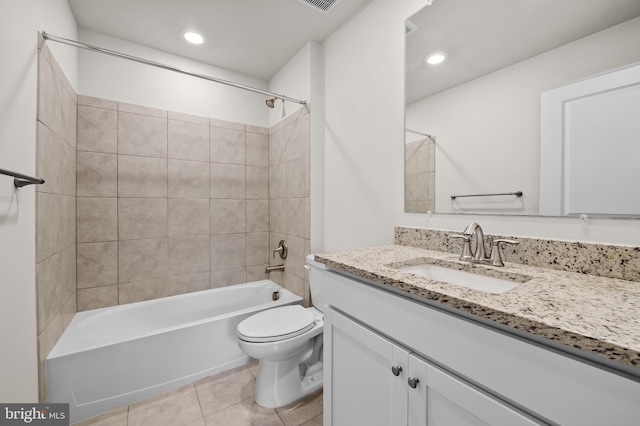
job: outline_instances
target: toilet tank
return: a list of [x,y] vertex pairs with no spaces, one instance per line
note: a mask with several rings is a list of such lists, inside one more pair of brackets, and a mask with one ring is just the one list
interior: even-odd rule
[[326,277],[331,274],[325,265],[314,260],[314,254],[307,255],[306,261],[309,273],[309,281],[311,296],[311,302],[314,307],[320,311],[324,311],[324,307],[326,303],[325,297],[324,284]]

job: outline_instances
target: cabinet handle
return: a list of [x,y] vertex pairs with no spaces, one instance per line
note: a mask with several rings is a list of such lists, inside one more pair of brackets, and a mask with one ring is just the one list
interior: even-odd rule
[[415,377],[409,377],[408,379],[408,383],[411,388],[415,389],[417,386],[419,382],[419,379]]
[[391,370],[394,376],[399,376],[402,371],[402,367],[400,366],[395,365],[393,366],[392,366]]

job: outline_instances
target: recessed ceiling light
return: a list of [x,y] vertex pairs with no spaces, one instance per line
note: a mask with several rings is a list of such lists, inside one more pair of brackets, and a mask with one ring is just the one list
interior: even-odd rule
[[447,56],[446,53],[442,52],[437,52],[427,56],[425,59],[425,62],[430,65],[436,65],[441,63],[445,60]]
[[199,45],[204,43],[204,37],[200,34],[192,30],[186,30],[182,32],[183,37],[190,43]]

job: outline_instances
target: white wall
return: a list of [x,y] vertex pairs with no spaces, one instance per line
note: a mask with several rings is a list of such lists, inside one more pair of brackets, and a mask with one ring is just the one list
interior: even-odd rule
[[[268,96],[170,71],[86,50],[79,50],[78,61],[78,94],[97,97],[173,111],[266,127],[268,126],[269,111],[264,102]],[[267,81],[213,66],[84,29],[79,29],[79,41],[96,46],[212,77],[267,91]]]
[[[12,178],[0,175],[0,334],[2,341],[0,348],[0,402],[34,402],[38,401],[35,254],[35,190],[32,185],[15,191]],[[75,39],[77,28],[66,0],[18,0],[0,2],[0,51],[2,55],[2,77],[0,83],[0,167],[30,175],[35,173],[36,143],[37,32],[42,31]],[[49,46],[71,84],[76,88],[77,60],[75,50]]]
[[403,215],[404,111],[404,20],[425,4],[427,0],[374,0],[349,22],[331,35],[324,43],[325,57],[325,118],[324,211],[324,251],[390,243],[393,239],[393,227],[400,224]]
[[[306,101],[310,103],[311,99],[311,86],[312,46],[317,43],[309,42],[302,48],[275,74],[271,78],[268,85],[269,91],[293,98]],[[278,100],[273,109],[269,109],[269,127],[275,124],[282,119],[303,107],[302,104],[291,102],[284,102]]]
[[403,213],[404,78],[404,20],[426,4],[427,0],[374,0],[369,6],[325,41],[325,94],[326,98],[324,208],[325,219],[324,230],[325,243],[322,249],[326,251],[392,243],[394,226],[412,226],[451,230],[461,230],[472,221],[481,222],[486,232],[545,238],[637,245],[640,240],[640,228],[638,220],[590,219],[584,222],[578,219],[519,216],[434,215]]
[[[407,127],[424,130],[437,136],[436,211],[443,213],[460,212],[462,207],[482,209],[499,213],[511,210],[515,214],[537,215],[539,211],[540,125],[541,93],[602,72],[640,61],[640,51],[636,45],[640,35],[640,18],[636,18],[475,80],[429,97],[407,106]],[[513,197],[460,200],[465,204],[451,202],[450,194],[488,193],[505,192],[520,190],[526,195],[519,199]]]

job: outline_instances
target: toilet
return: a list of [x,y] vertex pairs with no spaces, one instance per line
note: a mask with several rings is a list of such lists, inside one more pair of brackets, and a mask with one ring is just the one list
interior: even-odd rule
[[266,310],[253,315],[239,323],[237,327],[238,345],[245,354],[259,361],[254,396],[255,403],[268,408],[277,408],[295,401],[321,387],[323,383],[322,357],[324,318],[323,314],[324,298],[322,287],[322,280],[317,278],[317,272],[326,269],[325,265],[315,262],[310,254],[305,266],[309,271],[309,276],[312,306],[308,308],[298,305],[291,305]]

